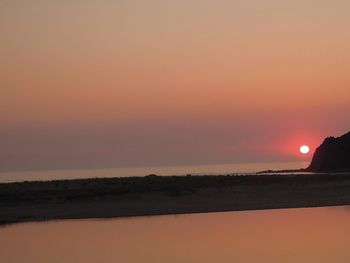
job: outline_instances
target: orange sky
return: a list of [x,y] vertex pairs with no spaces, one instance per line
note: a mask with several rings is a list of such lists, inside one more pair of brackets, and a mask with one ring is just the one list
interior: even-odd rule
[[[348,14],[350,3],[343,1],[261,1],[211,1],[207,0],[179,1],[61,1],[57,2],[17,1],[0,2],[0,36],[1,40],[0,61],[0,144],[0,169],[74,168],[74,159],[79,167],[86,165],[103,166],[166,165],[252,161],[296,160],[301,158],[295,150],[301,144],[318,145],[324,136],[342,134],[350,129],[347,125],[350,100],[349,92],[350,76],[348,72],[350,65],[350,18]],[[43,141],[35,138],[36,134],[42,134]]]

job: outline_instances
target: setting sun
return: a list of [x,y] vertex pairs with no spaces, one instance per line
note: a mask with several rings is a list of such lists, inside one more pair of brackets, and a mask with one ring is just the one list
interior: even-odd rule
[[307,145],[304,145],[300,147],[300,152],[303,154],[305,154],[309,153],[310,149]]

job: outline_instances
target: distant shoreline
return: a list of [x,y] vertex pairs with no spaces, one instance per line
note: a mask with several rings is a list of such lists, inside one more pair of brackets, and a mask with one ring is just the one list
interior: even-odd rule
[[126,177],[130,177],[134,176],[141,177],[152,173],[163,176],[172,176],[176,175],[180,176],[184,176],[188,174],[197,175],[237,174],[243,173],[247,174],[255,173],[259,171],[266,170],[273,167],[279,170],[288,169],[295,169],[306,166],[307,162],[276,162],[272,163],[234,163],[220,164],[198,165],[166,166],[129,167],[103,168],[81,169],[68,169],[46,170],[26,170],[0,171],[0,183],[4,183],[30,181],[70,180],[80,179],[103,178]]
[[7,183],[0,184],[0,224],[23,222],[66,219],[107,218],[118,217],[177,214],[188,213],[215,212],[286,208],[350,205],[350,173],[314,174],[273,175],[255,174],[240,176],[221,175],[215,176],[158,176],[88,179],[35,182]]

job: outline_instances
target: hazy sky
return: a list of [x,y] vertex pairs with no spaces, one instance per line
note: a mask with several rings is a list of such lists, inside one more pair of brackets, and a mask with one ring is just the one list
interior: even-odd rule
[[302,0],[245,0],[233,1],[185,0],[170,1],[164,0],[77,1],[1,0],[0,8],[0,170],[111,167],[277,161],[292,161],[311,158],[299,156],[298,147],[302,144],[309,144],[313,150],[327,135],[341,135],[349,130],[350,94],[350,2],[339,0],[326,1]]

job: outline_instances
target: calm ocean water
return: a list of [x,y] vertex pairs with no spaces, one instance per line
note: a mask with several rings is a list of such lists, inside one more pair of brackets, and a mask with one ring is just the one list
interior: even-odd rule
[[1,262],[52,263],[93,263],[97,262],[112,263],[116,262],[135,263],[198,263],[225,263],[229,262],[250,263],[269,263],[273,262],[294,263],[345,263],[350,262],[350,252],[349,248],[350,236],[350,209],[346,207],[291,209],[199,214],[125,218],[105,220],[73,220],[18,224],[0,227],[0,248]]
[[272,169],[276,170],[304,168],[308,166],[308,162],[279,162],[277,163],[246,163],[230,164],[210,165],[188,166],[176,166],[154,167],[121,168],[105,169],[70,170],[31,171],[11,172],[0,172],[0,182],[40,181],[70,179],[97,178],[123,177],[140,176],[144,176],[150,174],[154,174],[166,176],[177,175],[183,175],[190,174],[195,175],[230,174],[253,173],[264,170]]

